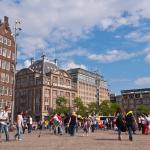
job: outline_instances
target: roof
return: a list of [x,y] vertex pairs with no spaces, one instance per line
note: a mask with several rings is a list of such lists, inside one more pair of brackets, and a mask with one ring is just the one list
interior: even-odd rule
[[146,92],[150,92],[150,88],[145,88],[141,89],[134,89],[126,90],[122,90],[121,93],[123,94],[136,93]]
[[36,72],[42,73],[45,74],[56,70],[57,68],[57,67],[54,63],[44,59],[45,60],[41,59],[43,60],[38,60],[33,63],[29,68],[30,68]]

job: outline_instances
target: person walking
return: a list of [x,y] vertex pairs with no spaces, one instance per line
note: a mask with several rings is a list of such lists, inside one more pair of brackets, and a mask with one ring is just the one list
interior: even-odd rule
[[121,140],[121,131],[124,132],[126,131],[125,119],[125,115],[123,110],[119,107],[116,112],[115,116],[117,129],[118,129],[118,140]]
[[23,117],[22,116],[22,112],[19,112],[17,116],[17,124],[16,125],[17,129],[17,133],[15,134],[15,138],[17,141],[17,137],[19,141],[23,140],[21,138],[22,131],[22,127],[24,127]]
[[75,132],[75,130],[77,122],[77,117],[75,113],[76,112],[72,112],[72,116],[71,114],[68,125],[69,127],[69,132],[70,136],[74,136]]
[[4,110],[0,112],[0,143],[1,141],[1,133],[4,132],[5,132],[6,140],[7,141],[9,141],[9,135],[8,124],[9,120],[8,113],[8,105],[7,107],[6,105]]
[[133,141],[133,137],[132,132],[134,127],[133,127],[135,123],[135,119],[132,111],[128,111],[126,114],[125,121],[126,119],[126,125],[128,130],[129,140],[132,141]]
[[70,117],[68,113],[65,113],[64,123],[65,133],[68,133],[68,125]]

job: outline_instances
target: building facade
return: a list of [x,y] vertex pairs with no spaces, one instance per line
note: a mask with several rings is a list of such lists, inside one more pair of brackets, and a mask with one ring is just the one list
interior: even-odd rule
[[72,82],[72,78],[68,72],[64,70],[58,68],[54,63],[49,61],[45,59],[44,55],[41,60],[38,60],[34,62],[32,59],[30,68],[25,68],[19,71],[16,75],[16,99],[15,97],[16,102],[15,103],[16,113],[19,111],[25,111],[29,112],[33,114],[37,117],[44,119],[44,117],[48,116],[50,111],[56,108],[56,98],[60,96],[67,98],[67,107],[71,109],[73,109],[73,100],[75,99],[77,91],[76,90],[76,83]]
[[124,108],[124,109],[128,109],[135,110],[137,109],[139,105],[145,105],[150,107],[150,88],[146,88],[142,89],[138,89],[124,90],[121,91],[121,95],[116,97],[116,102]]
[[79,68],[75,68],[77,69],[72,69],[68,70],[69,74],[73,77],[74,82],[76,82],[77,86],[77,96],[80,97],[84,104],[86,105],[92,102],[95,102],[99,104],[104,100],[109,100],[109,94],[107,86],[107,82],[104,80],[103,76],[102,76],[97,73],[92,72]]
[[11,112],[12,97],[13,81],[14,71],[15,55],[15,44],[14,39],[12,35],[11,29],[10,29],[8,21],[8,17],[5,16],[3,22],[0,21],[0,109],[4,108],[4,107],[6,104],[9,108],[9,112]]

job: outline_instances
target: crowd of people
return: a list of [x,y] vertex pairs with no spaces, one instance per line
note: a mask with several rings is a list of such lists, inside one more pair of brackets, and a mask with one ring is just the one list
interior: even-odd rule
[[[59,135],[68,134],[73,137],[78,131],[79,129],[82,134],[82,136],[88,136],[90,132],[91,133],[98,129],[108,130],[109,129],[117,130],[118,134],[118,140],[122,140],[121,135],[122,132],[124,132],[128,131],[129,139],[131,142],[133,139],[133,134],[137,134],[136,133],[137,128],[143,134],[149,134],[150,128],[150,118],[147,114],[143,114],[140,116],[135,116],[133,112],[129,111],[125,112],[120,108],[118,108],[114,116],[109,117],[105,116],[101,117],[97,117],[95,113],[92,113],[91,115],[84,117],[78,115],[77,116],[75,112],[72,112],[72,114],[67,113],[63,113],[59,114],[55,113],[49,116],[50,117],[44,120],[45,121],[39,120],[33,123],[32,117],[31,115],[23,114],[23,112],[19,112],[17,115],[15,125],[16,133],[14,136],[15,140],[21,141],[22,139],[22,134],[25,134],[27,128],[28,134],[32,133],[32,129],[40,131],[37,137],[41,137],[41,130],[46,129],[48,129],[51,133]],[[1,133],[5,133],[6,141],[9,141],[9,124],[8,107],[6,106],[4,110],[0,112],[0,142],[1,140]]]

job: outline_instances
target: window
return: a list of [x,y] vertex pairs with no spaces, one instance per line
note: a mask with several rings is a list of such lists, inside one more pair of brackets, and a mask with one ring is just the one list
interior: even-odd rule
[[2,69],[5,69],[6,67],[6,61],[4,60],[2,60],[2,64],[0,65],[2,65]]
[[12,88],[9,88],[8,91],[8,95],[11,96],[12,96]]
[[9,39],[7,39],[7,45],[10,46],[11,46],[11,40]]
[[8,95],[8,88],[6,87],[4,87],[4,95]]
[[5,73],[1,73],[1,82],[5,82]]
[[2,47],[0,47],[0,55],[2,55]]
[[7,50],[7,58],[11,58],[11,51],[9,50]]
[[56,83],[57,85],[58,81],[58,77],[54,76],[53,77],[53,83]]
[[12,60],[15,60],[15,54],[16,53],[12,52]]
[[10,70],[10,62],[7,62],[6,60],[6,70]]
[[60,85],[63,85],[64,84],[64,80],[61,76],[60,81]]
[[60,96],[64,96],[64,92],[62,91],[60,91]]
[[0,42],[3,43],[3,36],[0,35]]
[[5,37],[3,37],[3,43],[7,45],[7,38]]
[[0,85],[0,95],[3,95],[3,87],[4,86]]
[[69,86],[70,86],[70,80],[66,79],[66,85]]
[[5,48],[3,48],[3,56],[6,57],[7,53],[7,49]]
[[5,82],[9,83],[9,74],[5,74]]
[[10,83],[13,84],[13,81],[14,77],[12,76],[10,76]]

